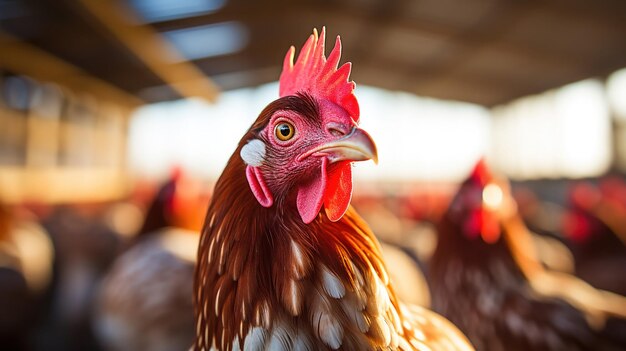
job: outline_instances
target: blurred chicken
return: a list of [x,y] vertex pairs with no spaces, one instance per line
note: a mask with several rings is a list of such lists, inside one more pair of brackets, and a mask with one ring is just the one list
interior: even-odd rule
[[33,221],[27,219],[17,218],[15,211],[7,206],[0,205],[0,343],[2,350],[27,350],[33,347],[33,337],[32,333],[40,313],[42,299],[51,282],[54,253],[52,243],[43,229]]
[[39,341],[43,345],[55,345],[57,350],[83,350],[96,348],[92,331],[89,324],[96,284],[103,273],[109,266],[119,249],[120,241],[119,235],[101,220],[101,214],[109,204],[99,203],[97,204],[68,204],[56,206],[42,221],[42,225],[48,230],[56,251],[55,270],[51,311],[47,319],[45,337]]
[[431,263],[430,280],[433,296],[433,308],[447,317],[465,333],[478,350],[624,350],[626,346],[626,334],[622,323],[626,313],[626,299],[621,296],[596,289],[570,275],[548,271],[539,261],[532,237],[519,216],[507,182],[492,176],[482,160],[472,174],[462,185],[439,225],[439,242]]
[[159,190],[148,210],[144,224],[130,246],[114,263],[102,283],[94,320],[96,333],[104,348],[111,351],[134,350],[174,351],[187,349],[191,345],[194,335],[192,296],[193,275],[198,241],[198,235],[207,201],[201,194],[201,184],[189,178],[179,170]]
[[533,234],[533,238],[540,261],[549,269],[566,273],[575,273],[575,264],[573,254],[566,243],[567,239],[563,237],[562,228],[562,224],[566,211],[565,207],[554,202],[542,200],[531,190],[523,186],[518,186],[513,192],[513,196],[517,204],[520,217],[523,219],[529,231]]
[[575,258],[577,275],[594,286],[621,294],[626,294],[626,275],[622,274],[616,275],[615,272],[624,272],[626,268],[626,183],[618,178],[608,178],[601,181],[599,188],[588,182],[578,182],[572,185],[570,193],[570,209],[564,217],[563,232],[570,241]]

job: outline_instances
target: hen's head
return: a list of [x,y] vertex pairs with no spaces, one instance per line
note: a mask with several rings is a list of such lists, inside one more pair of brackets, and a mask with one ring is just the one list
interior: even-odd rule
[[493,243],[499,240],[501,232],[501,220],[513,211],[514,203],[507,183],[492,174],[483,158],[475,166],[471,174],[461,186],[451,204],[448,212],[451,219],[459,225],[464,235],[469,239],[481,239],[487,243]]
[[340,37],[327,60],[324,54],[325,32],[323,28],[320,37],[315,30],[305,44],[297,60],[293,63],[294,47],[290,49],[286,56],[280,80],[280,98],[267,106],[242,141],[240,156],[246,165],[246,175],[250,188],[260,205],[268,207],[288,201],[295,200],[300,216],[305,223],[310,223],[316,218],[323,205],[329,220],[338,221],[348,208],[352,191],[351,162],[372,159],[377,160],[376,147],[370,136],[357,126],[359,118],[359,107],[353,92],[355,84],[347,80],[351,67],[349,62],[337,68],[341,50]]
[[576,243],[583,244],[587,242],[597,234],[608,229],[603,224],[593,213],[593,209],[602,201],[602,195],[595,185],[586,181],[579,181],[572,184],[567,195],[570,208],[563,217],[563,234],[569,239]]

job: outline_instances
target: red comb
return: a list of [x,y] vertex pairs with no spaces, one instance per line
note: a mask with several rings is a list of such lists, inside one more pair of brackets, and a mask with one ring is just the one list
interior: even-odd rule
[[292,45],[286,55],[280,79],[279,93],[280,97],[291,95],[301,92],[305,92],[319,98],[326,99],[335,103],[345,109],[354,120],[358,121],[360,113],[358,103],[353,93],[355,86],[354,81],[348,81],[351,69],[351,62],[346,63],[338,68],[338,64],[341,54],[341,41],[338,35],[334,47],[327,60],[324,53],[325,39],[325,27],[323,27],[319,39],[316,28],[304,45],[295,63],[293,61],[295,49]]
[[491,171],[490,171],[484,158],[481,158],[477,163],[474,168],[470,177],[473,181],[478,183],[483,186],[490,182],[493,178]]

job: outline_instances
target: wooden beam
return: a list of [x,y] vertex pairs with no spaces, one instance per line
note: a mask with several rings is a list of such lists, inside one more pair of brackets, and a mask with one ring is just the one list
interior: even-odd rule
[[51,204],[61,203],[91,202],[117,200],[128,194],[129,188],[128,174],[121,169],[112,167],[93,168],[79,167],[70,168],[52,167],[28,168],[16,166],[0,166],[0,200],[9,203],[20,203],[32,201]]
[[[200,97],[212,102],[216,100],[220,89],[194,65],[186,61],[184,57],[156,31],[149,26],[139,24],[141,21],[134,17],[131,10],[118,1],[86,0],[77,1],[90,13],[112,34],[158,76],[180,94],[183,98]],[[207,43],[197,43],[201,45],[210,45]]]
[[55,82],[76,92],[88,92],[96,96],[116,102],[129,108],[133,108],[145,103],[141,99],[89,74],[81,69],[19,39],[0,31],[0,67],[5,68],[15,73],[26,75],[41,81]]
[[[567,63],[568,55],[556,49],[541,47],[516,41],[501,41],[499,32],[494,32],[492,25],[473,28],[467,32],[450,26],[432,21],[423,20],[417,21],[404,15],[401,7],[397,8],[385,17],[372,16],[370,10],[364,8],[341,4],[334,4],[328,7],[321,7],[306,3],[297,2],[285,8],[274,3],[270,5],[257,3],[248,5],[229,5],[217,12],[189,17],[150,23],[153,27],[160,31],[165,31],[186,28],[204,24],[236,20],[251,25],[264,24],[275,20],[277,11],[287,20],[299,18],[303,14],[325,18],[331,18],[339,22],[346,21],[356,18],[363,18],[369,35],[373,33],[381,33],[391,25],[397,29],[434,35],[462,50],[464,53],[493,42],[497,42],[500,49],[514,55],[518,55],[559,67]],[[290,45],[299,43],[301,35],[291,40],[279,38],[270,42],[263,42],[264,47],[253,49],[254,54],[260,56],[276,51],[281,52],[284,45],[278,45],[280,40],[284,40]],[[344,49],[352,52],[352,62],[360,58],[356,57],[358,48],[349,46],[344,43]],[[439,53],[434,53],[429,64],[445,66],[440,60]],[[357,39],[344,37],[341,39],[353,42],[364,42],[371,47],[371,40],[364,41]],[[368,52],[367,56],[375,60],[381,59],[376,53]],[[531,7],[532,3],[517,7],[525,11]],[[512,13],[516,18],[522,14]],[[432,76],[440,72],[431,71]],[[248,52],[250,48],[246,48],[242,53]],[[503,19],[501,24],[507,24]],[[255,40],[253,36],[252,41],[253,46]],[[328,40],[327,46],[332,43]]]

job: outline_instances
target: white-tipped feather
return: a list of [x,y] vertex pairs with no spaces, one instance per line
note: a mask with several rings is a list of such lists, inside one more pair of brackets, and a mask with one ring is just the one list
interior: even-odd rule
[[252,327],[249,331],[244,340],[244,350],[249,351],[261,351],[265,349],[265,343],[267,336],[267,332],[261,327]]
[[346,297],[341,300],[341,305],[344,312],[349,319],[362,333],[366,333],[369,329],[369,321],[368,317],[364,314],[365,304],[361,302],[355,294],[356,293],[351,291],[346,293]]
[[300,331],[297,335],[294,341],[293,345],[293,349],[299,351],[315,351],[315,349],[312,345],[309,336],[305,334]]
[[401,319],[396,309],[395,308],[391,308],[389,309],[390,313],[390,315],[392,322],[393,327],[394,325],[395,330],[402,330],[402,324]]
[[220,295],[222,287],[223,286],[219,286],[217,292],[216,291],[215,304],[215,315],[218,316],[219,316],[220,300]]
[[299,282],[292,279],[287,282],[287,290],[283,297],[283,302],[285,306],[288,311],[292,316],[296,316],[300,314],[302,303],[301,291],[300,289]]
[[294,258],[296,264],[302,266],[304,262],[303,254],[301,249],[299,245],[294,241],[292,239],[291,244],[292,251]]
[[261,166],[264,162],[266,151],[266,146],[261,140],[257,139],[253,139],[243,146],[241,150],[240,155],[243,161],[248,165],[255,167]]
[[376,278],[375,281],[376,286],[375,289],[375,303],[377,304],[379,313],[383,314],[387,312],[391,305],[391,303],[387,288],[380,279]]
[[216,239],[211,239],[209,246],[207,257],[208,263],[212,263],[213,257],[213,252],[215,244]]
[[224,270],[226,262],[225,247],[227,246],[224,244],[222,244],[221,249],[220,247],[218,266],[218,274],[221,275],[224,273]]
[[271,324],[271,319],[270,314],[269,307],[266,301],[264,301],[258,304],[255,310],[255,323],[261,324],[265,328],[269,329]]
[[353,262],[349,262],[351,263],[352,271],[356,279],[356,281],[358,285],[358,287],[363,287],[365,283],[364,277],[363,276],[360,270],[356,266]]
[[322,280],[324,289],[328,295],[336,299],[342,298],[345,294],[345,288],[344,286],[337,276],[330,272],[328,268],[324,266],[321,266]]
[[336,349],[340,347],[343,341],[343,335],[344,331],[342,326],[339,321],[335,318],[329,297],[322,293],[322,291],[316,290],[314,294],[310,308],[312,328],[315,337],[319,338],[325,344],[331,348]]
[[233,339],[232,346],[232,351],[241,351],[240,343],[238,337],[236,337]]
[[341,346],[343,337],[343,328],[340,323],[329,314],[322,314],[320,317],[318,328],[319,333],[322,340],[326,345],[333,349],[337,349]]
[[351,303],[344,303],[343,306],[344,311],[350,320],[362,333],[366,333],[369,329],[369,325],[368,321],[362,311],[355,306]]
[[299,244],[292,240],[291,243],[291,249],[294,262],[293,274],[296,279],[302,279],[307,272],[308,262],[309,262],[307,258],[304,254]]
[[285,326],[282,322],[281,324],[275,326],[273,330],[272,334],[267,350],[270,351],[288,351],[292,350],[293,342],[290,335],[293,334]]
[[391,331],[392,333],[391,327],[388,322],[385,318],[379,315],[372,320],[369,331],[370,335],[377,340],[381,342],[383,346],[388,346],[391,342]]

